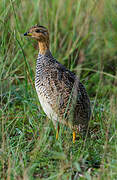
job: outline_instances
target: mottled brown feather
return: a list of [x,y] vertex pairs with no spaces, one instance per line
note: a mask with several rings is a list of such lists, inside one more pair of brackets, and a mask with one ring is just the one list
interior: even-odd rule
[[[84,86],[83,85],[75,74],[65,68],[64,66],[54,59],[49,49],[49,34],[47,29],[41,26],[41,27],[37,26],[33,26],[29,31],[33,34],[32,37],[36,39],[37,39],[39,47],[39,54],[37,60],[36,70],[35,85],[40,102],[44,110],[48,117],[52,119],[55,126],[56,126],[57,121],[58,122],[68,125],[72,128],[76,128],[81,127],[81,131],[82,130],[87,128],[91,113],[90,105],[90,101]],[[41,29],[41,33],[37,33],[36,34],[35,29]]]

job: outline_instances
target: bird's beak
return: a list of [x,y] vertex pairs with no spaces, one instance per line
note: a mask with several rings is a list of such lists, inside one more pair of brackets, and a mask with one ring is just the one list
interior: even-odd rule
[[23,34],[25,35],[23,36],[32,36],[32,33],[27,32]]

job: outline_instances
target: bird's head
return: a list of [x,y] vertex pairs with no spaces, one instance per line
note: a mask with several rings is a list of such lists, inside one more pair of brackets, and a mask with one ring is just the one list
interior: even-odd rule
[[28,36],[33,38],[40,42],[50,41],[49,40],[49,35],[48,31],[44,26],[36,25],[32,27],[24,34],[24,36]]
[[36,25],[32,27],[23,35],[25,36],[32,37],[32,38],[37,40],[38,42],[39,47],[39,51],[41,54],[45,54],[46,52],[49,48],[49,33],[47,29],[43,26],[37,25]]

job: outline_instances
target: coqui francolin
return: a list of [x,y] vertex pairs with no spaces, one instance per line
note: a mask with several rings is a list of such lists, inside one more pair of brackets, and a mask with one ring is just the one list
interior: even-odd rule
[[36,25],[32,27],[24,34],[24,36],[28,36],[33,38],[37,40],[38,41],[39,51],[36,67],[35,84],[35,86],[40,103],[44,111],[49,119],[52,119],[54,125],[57,130],[56,133],[56,138],[58,138],[59,128],[59,123],[62,123],[70,127],[73,131],[73,142],[75,142],[76,132],[78,133],[82,132],[86,132],[91,113],[90,102],[90,101],[85,88],[76,75],[67,69],[54,58],[51,53],[49,47],[49,34],[48,30],[44,27],[39,25]]

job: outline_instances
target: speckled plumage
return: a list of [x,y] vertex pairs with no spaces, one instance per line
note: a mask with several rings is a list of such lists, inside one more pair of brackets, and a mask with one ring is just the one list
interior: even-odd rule
[[75,128],[79,128],[82,130],[87,128],[90,117],[91,112],[90,105],[90,101],[84,86],[83,85],[75,74],[65,68],[64,66],[54,59],[49,49],[49,34],[45,27],[41,26],[33,26],[28,32],[28,33],[23,34],[25,35],[29,34],[38,41],[39,47],[39,52],[37,60],[36,68],[35,83],[36,90],[41,104],[43,109],[49,118],[52,119],[53,123],[56,128],[56,123],[59,122],[65,124],[74,129]]
[[[43,55],[39,54],[37,59],[36,72],[35,85],[38,96],[41,104],[45,112],[49,118],[53,120],[55,126],[57,121],[66,124],[70,126],[82,125],[86,127],[88,123],[90,116],[90,102],[88,96],[84,87],[77,77],[73,73],[68,70],[62,65],[57,61],[55,60],[49,50],[48,50],[45,55]],[[44,107],[44,102],[42,102],[42,97],[43,95],[45,101],[45,105]],[[48,103],[52,110],[50,110],[47,106],[47,102]]]

